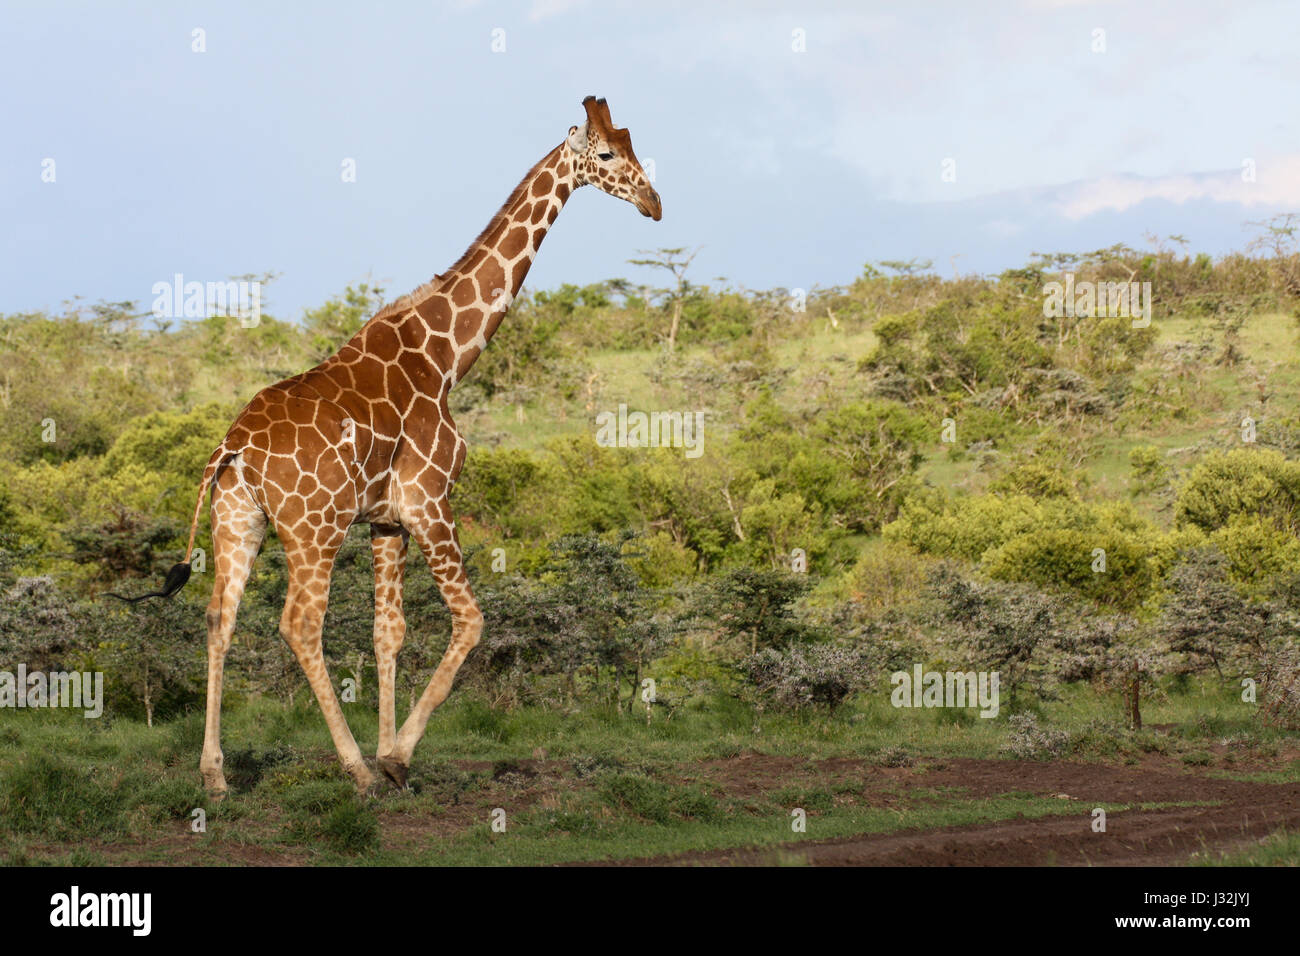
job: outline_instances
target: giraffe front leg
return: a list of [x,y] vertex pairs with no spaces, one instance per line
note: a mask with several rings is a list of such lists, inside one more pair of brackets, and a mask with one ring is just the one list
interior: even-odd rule
[[379,697],[379,728],[377,752],[377,765],[384,774],[401,788],[407,785],[407,766],[394,755],[396,741],[395,696],[396,659],[403,642],[406,628],[403,610],[402,587],[409,536],[405,530],[382,530],[372,527],[371,538],[375,583],[375,606],[374,641]]
[[413,531],[435,579],[440,592],[451,613],[453,622],[451,639],[442,659],[421,697],[398,733],[393,755],[403,772],[409,767],[415,747],[423,735],[431,714],[448,696],[456,673],[481,636],[483,617],[470,587],[463,563],[461,551],[452,519],[443,507],[444,518],[428,527]]

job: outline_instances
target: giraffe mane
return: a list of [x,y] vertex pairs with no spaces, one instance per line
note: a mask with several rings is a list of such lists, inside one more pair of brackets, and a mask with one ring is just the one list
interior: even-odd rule
[[565,143],[561,143],[540,160],[527,172],[488,223],[451,267],[444,272],[436,274],[431,280],[385,305],[373,316],[372,320],[385,318],[404,313],[420,305],[441,288],[448,278],[456,275],[461,271],[477,249],[500,223],[509,219],[507,211],[526,193],[533,178],[543,167],[550,163],[556,153]]

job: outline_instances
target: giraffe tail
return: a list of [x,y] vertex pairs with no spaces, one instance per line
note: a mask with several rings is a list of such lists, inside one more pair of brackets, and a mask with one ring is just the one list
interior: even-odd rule
[[169,598],[182,589],[191,577],[191,560],[201,509],[212,481],[218,469],[231,454],[223,443],[214,452],[206,466],[200,483],[184,560],[172,566],[169,570],[161,590],[133,597],[129,597],[106,591],[103,596],[113,597],[126,603],[135,604],[150,598],[158,597]]

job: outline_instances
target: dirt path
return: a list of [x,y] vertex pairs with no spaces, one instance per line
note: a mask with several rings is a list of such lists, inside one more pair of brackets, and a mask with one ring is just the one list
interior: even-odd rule
[[[1079,812],[1068,816],[790,843],[773,848],[701,852],[646,859],[620,861],[620,865],[758,865],[795,861],[821,866],[1131,865],[1181,864],[1198,851],[1232,850],[1264,837],[1281,827],[1300,828],[1300,784],[1258,783],[1224,779],[1170,769],[1168,762],[1133,766],[1017,761],[952,759],[929,771],[872,768],[863,785],[883,797],[915,787],[962,787],[971,797],[1023,792],[1074,802]],[[782,759],[750,755],[714,767],[741,788],[789,770]],[[1218,805],[1108,812],[1106,833],[1092,832],[1091,811],[1094,807],[1157,802],[1214,802]],[[858,769],[848,760],[842,770],[854,776]]]

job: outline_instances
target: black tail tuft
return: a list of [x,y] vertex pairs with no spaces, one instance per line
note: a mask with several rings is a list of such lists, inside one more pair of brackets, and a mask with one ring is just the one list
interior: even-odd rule
[[145,594],[135,597],[127,597],[110,592],[105,592],[104,596],[113,597],[124,602],[134,604],[150,598],[159,597],[167,598],[172,596],[184,587],[191,575],[191,565],[187,562],[181,562],[172,566],[167,575],[162,590]]
[[169,598],[183,588],[190,578],[191,574],[191,564],[187,562],[181,562],[172,566],[166,577],[161,596]]

